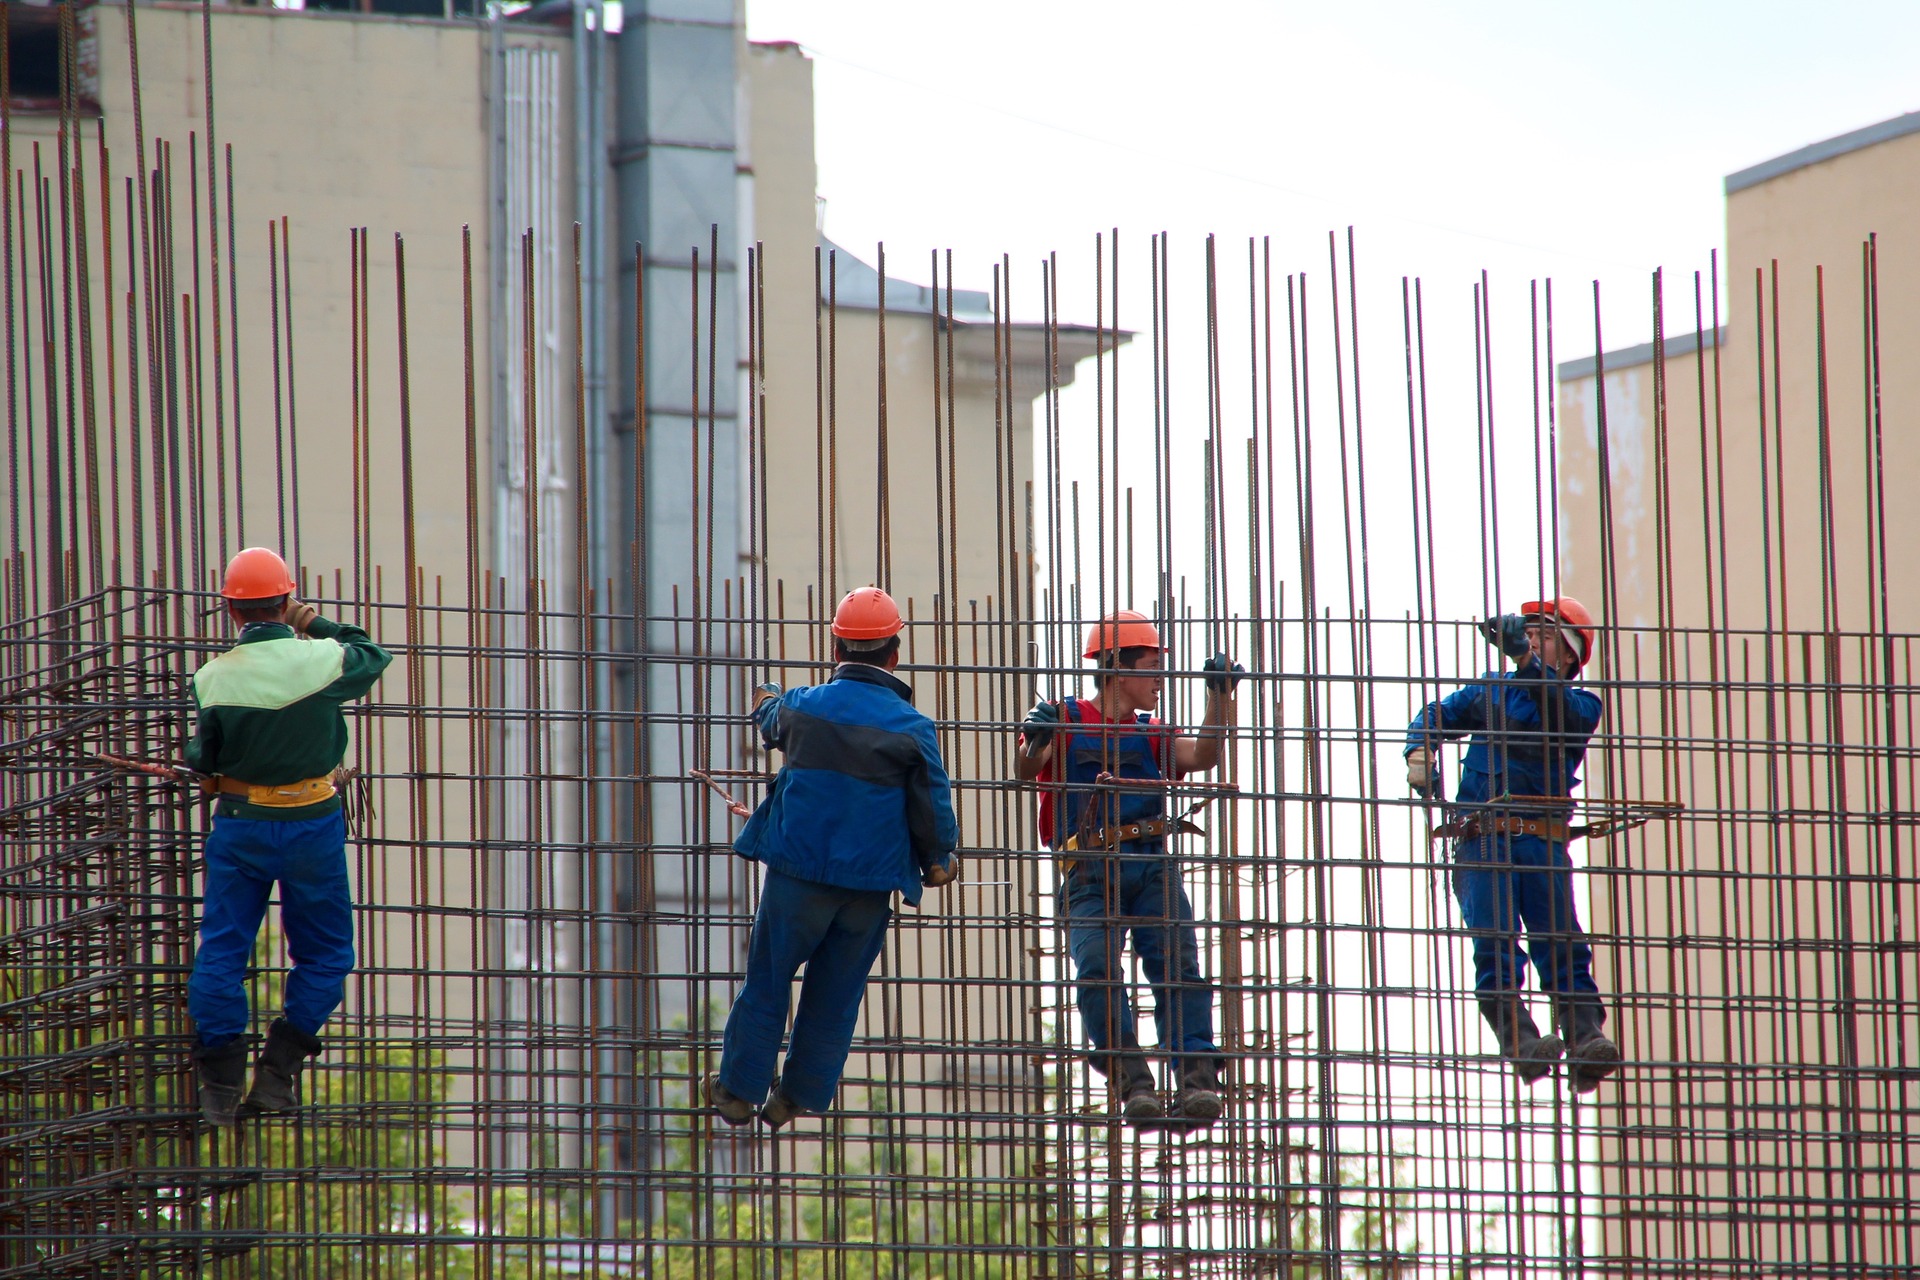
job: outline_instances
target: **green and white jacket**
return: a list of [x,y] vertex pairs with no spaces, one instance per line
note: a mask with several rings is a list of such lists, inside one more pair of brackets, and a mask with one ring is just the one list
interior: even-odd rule
[[[390,664],[392,656],[371,641],[362,628],[316,617],[302,638],[284,623],[249,623],[234,647],[204,664],[192,678],[197,724],[185,751],[186,764],[194,770],[270,787],[326,776],[344,760],[349,736],[341,705],[366,693]],[[342,803],[338,795],[314,804],[291,808],[252,805],[243,797],[222,795],[218,809],[220,816],[278,820],[310,819],[334,813]]]

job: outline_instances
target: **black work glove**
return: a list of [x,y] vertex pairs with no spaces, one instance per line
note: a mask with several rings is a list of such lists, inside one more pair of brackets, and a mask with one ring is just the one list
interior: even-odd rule
[[1036,702],[1021,725],[1021,733],[1031,748],[1036,751],[1048,745],[1062,722],[1062,712],[1059,703],[1043,700]]
[[1524,661],[1531,653],[1532,647],[1526,632],[1528,623],[1524,617],[1517,615],[1501,615],[1488,619],[1479,626],[1482,634],[1509,658],[1517,662]]
[[1206,686],[1210,692],[1230,695],[1237,684],[1246,678],[1247,674],[1244,667],[1230,659],[1226,653],[1220,652],[1207,659],[1202,665]]

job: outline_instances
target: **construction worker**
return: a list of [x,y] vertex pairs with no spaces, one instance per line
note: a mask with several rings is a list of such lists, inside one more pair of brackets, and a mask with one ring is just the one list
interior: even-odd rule
[[[1088,629],[1082,653],[1095,664],[1096,697],[1038,701],[1023,723],[1015,772],[1042,785],[1039,835],[1065,870],[1062,891],[1082,1025],[1092,1048],[1088,1062],[1107,1079],[1124,1117],[1141,1122],[1168,1116],[1137,1038],[1135,1013],[1123,975],[1121,953],[1127,932],[1153,989],[1159,1048],[1168,1056],[1174,1116],[1190,1122],[1211,1123],[1224,1109],[1219,1073],[1225,1064],[1213,1039],[1212,991],[1200,968],[1193,909],[1169,846],[1170,834],[1198,829],[1169,815],[1163,783],[1217,767],[1229,728],[1235,721],[1234,687],[1247,673],[1222,652],[1202,664],[1208,693],[1201,727],[1195,735],[1179,735],[1153,717],[1165,678],[1165,647],[1154,624],[1138,612],[1120,609]],[[1102,774],[1120,783],[1147,784],[1106,788]]]
[[231,1125],[242,1108],[250,1011],[243,980],[272,887],[279,884],[282,925],[293,964],[285,983],[283,1012],[270,1026],[244,1106],[246,1113],[284,1111],[296,1105],[296,1087],[305,1061],[322,1050],[318,1034],[340,1002],[355,959],[342,801],[330,776],[343,760],[349,739],[341,705],[368,692],[391,659],[362,629],[321,617],[312,605],[297,601],[288,567],[275,551],[257,547],[241,551],[227,564],[222,591],[228,615],[240,632],[238,643],[197,670],[192,685],[198,721],[184,757],[217,794],[213,824],[205,844],[204,912],[188,992],[202,1115],[213,1125]]
[[[765,745],[785,754],[781,771],[734,843],[734,851],[767,867],[749,944],[745,980],[726,1022],[720,1067],[705,1077],[706,1102],[731,1126],[747,1125],[755,1114],[776,1130],[797,1115],[824,1112],[831,1104],[848,1054],[869,974],[884,942],[894,892],[917,907],[924,887],[944,886],[958,875],[958,828],[933,722],[913,707],[911,688],[892,674],[899,661],[901,613],[887,592],[870,586],[851,591],[839,604],[832,622],[836,667],[827,683],[783,693],[777,684],[760,685],[751,714]],[[788,1052],[776,1082],[773,1070],[788,1018],[793,978],[805,966]]]
[[[1620,1051],[1601,1031],[1606,1015],[1592,973],[1592,952],[1577,919],[1568,844],[1572,794],[1589,740],[1603,717],[1600,697],[1573,684],[1596,650],[1597,634],[1591,613],[1573,597],[1523,603],[1518,614],[1502,615],[1482,624],[1482,631],[1515,665],[1509,672],[1489,671],[1473,684],[1426,706],[1409,727],[1404,754],[1409,784],[1419,796],[1446,801],[1437,752],[1440,743],[1470,736],[1454,801],[1461,808],[1436,833],[1455,838],[1452,885],[1472,940],[1479,1008],[1520,1078],[1531,1083],[1549,1074],[1564,1051],[1576,1090],[1588,1092],[1619,1067]],[[1528,960],[1553,1003],[1560,1035],[1541,1035],[1521,995]]]

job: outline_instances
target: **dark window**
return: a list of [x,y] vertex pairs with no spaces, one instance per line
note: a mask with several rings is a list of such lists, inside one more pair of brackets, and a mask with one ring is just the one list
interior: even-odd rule
[[58,108],[61,89],[61,34],[58,8],[12,4],[10,8],[6,49],[11,98],[18,106]]

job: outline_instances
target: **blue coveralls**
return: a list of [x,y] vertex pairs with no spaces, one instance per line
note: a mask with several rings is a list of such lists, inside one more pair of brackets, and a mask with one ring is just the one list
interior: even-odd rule
[[[1077,976],[1076,999],[1085,1033],[1093,1048],[1089,1063],[1109,1075],[1122,1057],[1139,1054],[1136,1018],[1120,955],[1128,933],[1154,994],[1154,1017],[1160,1048],[1169,1054],[1175,1079],[1190,1065],[1224,1066],[1213,1038],[1212,991],[1200,967],[1193,909],[1164,835],[1123,842],[1111,851],[1076,852],[1064,883],[1069,945]],[[1171,751],[1172,735],[1143,712],[1131,726],[1102,723],[1077,732],[1071,726],[1084,723],[1079,700],[1062,699],[1063,724],[1053,744],[1053,772],[1065,785],[1053,807],[1053,831],[1045,834],[1048,847],[1061,852],[1069,836],[1166,816],[1166,795],[1160,790],[1089,791],[1102,771],[1129,780],[1158,781],[1167,777],[1154,747]]]
[[[1569,801],[1589,739],[1602,717],[1602,701],[1531,658],[1511,673],[1487,672],[1477,682],[1425,707],[1409,727],[1405,753],[1424,747],[1438,755],[1438,744],[1471,735],[1454,800],[1467,807],[1456,816],[1486,819],[1499,815],[1566,821],[1571,805],[1487,806],[1501,797],[1542,797]],[[1490,834],[1456,842],[1451,884],[1472,937],[1476,990],[1484,996],[1520,992],[1529,959],[1543,988],[1590,1031],[1604,1020],[1592,974],[1592,952],[1578,921],[1572,890],[1572,866],[1566,843],[1528,835]],[[1518,938],[1524,926],[1529,942],[1524,951]]]
[[793,977],[805,965],[790,1047],[778,1082],[783,1093],[806,1112],[824,1112],[832,1102],[850,1047],[869,974],[883,945],[895,890],[914,906],[922,899],[922,868],[949,863],[958,842],[958,831],[933,722],[912,707],[910,687],[879,667],[846,662],[827,683],[764,701],[754,717],[765,744],[783,751],[786,759],[769,793],[735,841],[735,852],[768,866],[751,936],[745,978],[725,1027],[719,1081],[731,1093],[758,1105],[768,1094],[790,1006]]

